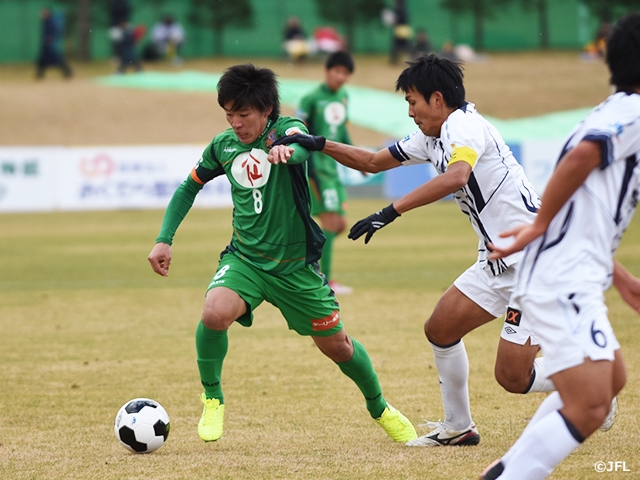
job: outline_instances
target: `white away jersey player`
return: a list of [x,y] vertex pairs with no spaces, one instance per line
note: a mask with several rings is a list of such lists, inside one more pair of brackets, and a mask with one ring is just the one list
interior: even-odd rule
[[531,223],[540,205],[540,200],[529,180],[495,127],[485,120],[476,110],[474,104],[466,103],[450,115],[442,125],[439,137],[426,136],[420,131],[414,132],[389,148],[392,155],[404,165],[432,162],[438,174],[444,173],[450,163],[461,160],[470,164],[473,169],[468,182],[463,188],[454,193],[454,197],[462,212],[468,216],[479,239],[478,252],[478,261],[489,275],[498,275],[516,262],[521,254],[517,253],[501,260],[489,261],[486,245],[490,242],[499,245],[510,243],[499,237],[499,233],[522,223]]
[[638,200],[640,179],[640,94],[620,92],[611,96],[588,114],[584,120],[576,126],[568,138],[560,158],[584,139],[599,142],[601,146],[601,165],[593,171],[552,220],[546,233],[526,247],[519,274],[515,293],[520,296],[528,291],[559,289],[568,285],[579,285],[604,290],[611,286],[613,267],[612,259],[623,234],[632,218]]

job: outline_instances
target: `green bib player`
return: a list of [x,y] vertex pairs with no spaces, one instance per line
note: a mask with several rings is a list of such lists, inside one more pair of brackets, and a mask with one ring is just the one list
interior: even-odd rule
[[[341,143],[352,144],[347,128],[348,114],[348,96],[344,85],[354,70],[354,63],[350,53],[339,51],[330,55],[325,64],[325,82],[302,98],[295,116],[303,120],[311,134],[321,136]],[[320,152],[313,152],[309,160],[309,175],[311,190],[311,214],[318,217],[326,239],[320,262],[321,271],[329,279],[331,287],[338,295],[351,293],[351,288],[338,283],[333,279],[332,272],[333,242],[335,238],[346,229],[345,208],[346,190],[338,175],[338,164],[332,157]]]
[[[398,442],[406,442],[417,437],[413,424],[384,400],[377,375],[365,348],[346,334],[340,316],[340,308],[326,279],[319,271],[317,262],[321,255],[324,237],[320,228],[312,219],[309,208],[309,189],[306,167],[309,152],[301,147],[291,150],[284,146],[269,148],[277,138],[296,132],[307,132],[305,125],[298,119],[281,116],[276,77],[271,70],[244,63],[227,69],[218,83],[218,100],[231,127],[214,138],[191,173],[175,192],[167,208],[157,242],[148,258],[154,271],[166,277],[171,261],[171,244],[177,228],[191,207],[197,194],[207,182],[220,175],[226,175],[231,184],[233,207],[233,231],[230,243],[221,254],[218,268],[207,289],[202,316],[196,330],[197,363],[204,392],[200,397],[204,406],[197,433],[205,441],[216,441],[222,436],[225,404],[221,381],[222,366],[228,349],[228,329],[236,321],[246,327],[251,326],[255,309],[265,300],[281,311],[290,329],[313,339],[320,351],[336,363],[342,372],[354,381],[365,397],[367,409],[392,439]],[[272,154],[286,156],[287,164],[272,165],[267,157]]]

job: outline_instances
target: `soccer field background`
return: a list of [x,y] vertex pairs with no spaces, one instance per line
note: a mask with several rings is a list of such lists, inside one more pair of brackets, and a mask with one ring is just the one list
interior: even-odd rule
[[[162,211],[141,211],[0,215],[0,258],[3,273],[0,283],[0,383],[0,477],[10,479],[101,479],[308,478],[351,479],[472,478],[516,439],[544,395],[519,396],[506,393],[494,380],[492,372],[501,321],[497,320],[465,337],[469,356],[472,413],[483,437],[479,446],[435,449],[410,449],[391,441],[368,415],[358,389],[307,339],[290,332],[277,310],[265,303],[256,312],[256,323],[249,329],[234,325],[230,330],[230,347],[223,376],[227,407],[224,436],[219,442],[206,444],[197,437],[196,427],[201,411],[199,382],[195,359],[194,334],[206,287],[221,251],[230,238],[230,209],[191,210],[176,238],[172,268],[168,279],[155,275],[146,262],[161,220]],[[452,202],[443,202],[406,214],[376,235],[368,245],[342,238],[336,242],[336,276],[354,288],[354,294],[340,298],[346,330],[368,348],[387,399],[417,424],[443,416],[435,367],[421,327],[438,298],[459,272],[473,262],[476,241],[467,221]],[[555,471],[554,479],[618,478],[594,472],[595,461],[625,461],[632,479],[640,470],[634,438],[638,425],[640,341],[637,317],[612,290],[607,295],[612,321],[629,368],[629,383],[621,395],[619,419],[609,433],[597,433]],[[152,455],[129,454],[115,439],[112,425],[117,410],[126,400],[142,396],[160,401],[171,417],[171,432],[166,445]],[[640,229],[634,220],[618,254],[632,271],[640,272]],[[381,200],[353,200],[348,218],[355,220],[384,205]]]
[[[483,438],[477,447],[410,449],[391,441],[369,416],[359,390],[307,339],[290,332],[277,310],[265,303],[256,312],[256,322],[250,329],[234,325],[230,331],[230,347],[223,374],[226,403],[225,434],[219,442],[204,444],[195,432],[201,409],[194,339],[205,290],[231,234],[231,209],[192,209],[176,236],[169,278],[154,275],[145,258],[154,244],[163,215],[161,210],[0,214],[0,479],[311,479],[472,479],[517,438],[545,395],[520,396],[507,393],[493,379],[493,367],[501,323],[499,319],[465,336],[470,363],[471,412]],[[388,400],[416,424],[443,418],[437,374],[422,327],[440,295],[475,258],[477,238],[455,204],[445,201],[404,214],[365,245],[339,237],[333,259],[336,279],[355,288],[353,294],[339,298],[346,330],[367,347]],[[106,88],[95,84],[94,78],[111,73],[113,64],[74,64],[76,77],[69,83],[52,71],[42,83],[33,81],[33,66],[17,65],[0,67],[0,145],[119,145],[205,143],[226,124],[213,95]],[[481,112],[504,120],[593,106],[610,93],[603,64],[581,62],[576,51],[520,54],[491,54],[485,62],[465,65],[467,96]],[[636,438],[640,420],[640,319],[612,289],[607,294],[610,316],[628,367],[628,383],[619,397],[619,417],[610,432],[595,434],[563,463],[550,478],[566,480],[640,478],[640,463]],[[121,405],[135,397],[150,397],[164,405],[172,421],[167,444],[151,455],[132,455],[119,445],[113,433],[113,420]],[[386,57],[357,57],[353,84],[392,91],[401,66],[390,67]],[[640,276],[640,219],[635,216],[616,256],[635,274]],[[281,61],[253,59],[284,77],[321,80],[322,64],[289,65]],[[382,199],[351,199],[347,216],[349,225],[389,203]],[[185,68],[219,73],[226,66],[250,59],[218,59],[185,62]],[[354,143],[378,146],[388,139],[364,128],[352,128]],[[597,462],[625,462],[626,472],[596,473]]]

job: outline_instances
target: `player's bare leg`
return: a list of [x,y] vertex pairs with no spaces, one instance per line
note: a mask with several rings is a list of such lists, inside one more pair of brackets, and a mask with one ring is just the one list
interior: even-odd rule
[[315,343],[323,354],[332,360],[337,363],[350,361],[354,354],[354,348],[351,337],[348,336],[344,328],[341,331],[333,335],[326,337],[320,337],[316,336],[312,337]]
[[540,390],[544,387],[537,387],[535,391],[549,391],[554,390],[553,384],[549,379],[540,378],[540,374],[534,370],[534,363],[539,349],[539,345],[531,345],[530,339],[523,345],[510,342],[500,337],[495,368],[495,377],[499,384],[509,392],[514,393],[528,393],[531,389],[533,383],[536,379],[542,382],[546,382],[547,386],[545,390]]
[[216,287],[211,289],[207,292],[203,309],[202,322],[207,329],[220,331],[228,329],[233,323],[237,319],[246,312],[246,305],[243,299],[234,291],[225,287]]
[[479,306],[460,291],[456,286],[452,284],[438,301],[430,317],[425,324],[424,329],[427,338],[432,344],[444,346],[455,343],[471,331],[487,323],[496,317]]

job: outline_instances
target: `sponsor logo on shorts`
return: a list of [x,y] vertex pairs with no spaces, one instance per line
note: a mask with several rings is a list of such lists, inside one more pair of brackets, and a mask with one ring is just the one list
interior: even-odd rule
[[504,327],[504,331],[508,334],[514,334],[518,332],[508,325]]
[[311,319],[312,329],[315,331],[324,331],[329,330],[334,327],[340,322],[340,318],[338,310],[334,310],[331,314],[323,318],[319,319]]
[[509,307],[508,307],[505,318],[505,323],[510,324],[508,325],[520,326],[520,322],[522,317],[522,312],[513,308]]

